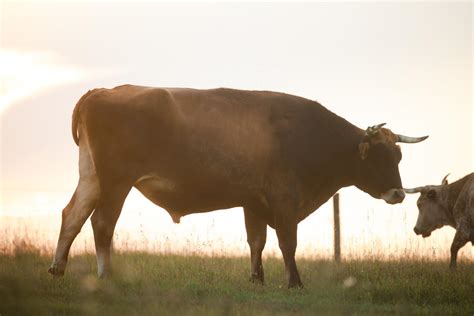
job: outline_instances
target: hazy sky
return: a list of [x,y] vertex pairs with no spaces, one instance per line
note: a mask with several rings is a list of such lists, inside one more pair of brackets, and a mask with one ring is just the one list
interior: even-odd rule
[[[275,90],[294,94],[313,99],[362,128],[383,122],[395,132],[414,136],[431,135],[427,141],[416,145],[402,145],[403,157],[400,167],[403,184],[407,187],[439,182],[449,172],[453,181],[474,170],[472,75],[473,71],[472,54],[472,3],[317,3],[295,4],[278,3],[186,4],[164,4],[121,2],[32,2],[2,1],[0,5],[0,146],[1,156],[0,179],[0,213],[9,215],[48,212],[57,216],[73,191],[78,178],[77,162],[78,152],[70,133],[70,119],[73,107],[82,94],[93,87],[111,87],[125,83],[155,86],[177,86],[201,88],[223,87]],[[343,190],[343,202],[352,209],[343,209],[342,220],[351,223],[374,213],[391,214],[396,230],[411,231],[416,217],[416,196],[409,196],[402,205],[390,206],[352,188]],[[133,191],[123,212],[131,215],[138,206],[162,213]],[[244,235],[242,214],[236,210],[229,218],[241,224],[237,229]],[[316,215],[305,220],[309,231],[321,225]],[[378,220],[369,219],[376,237],[383,222],[384,215]],[[208,214],[192,220],[199,222],[212,221],[219,215]],[[400,214],[400,221],[395,220],[393,214]]]

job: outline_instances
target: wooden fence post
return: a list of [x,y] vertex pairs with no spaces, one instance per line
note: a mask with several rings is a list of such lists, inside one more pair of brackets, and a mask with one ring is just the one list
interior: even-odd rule
[[336,262],[340,262],[341,258],[340,234],[340,228],[339,197],[339,193],[336,193],[333,197],[333,203],[334,225],[334,259]]

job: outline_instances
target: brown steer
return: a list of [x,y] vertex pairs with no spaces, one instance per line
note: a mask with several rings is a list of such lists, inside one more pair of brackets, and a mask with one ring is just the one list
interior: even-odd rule
[[456,231],[451,247],[451,255],[450,266],[452,269],[456,268],[457,254],[459,250],[469,241],[474,242],[474,172],[451,184],[447,183],[447,175],[443,180],[441,185],[430,185],[404,190],[408,193],[421,193],[417,203],[419,213],[416,225],[414,231],[417,235],[421,235],[425,238],[430,236],[432,231],[446,225],[454,227]]
[[176,223],[184,215],[234,207],[243,207],[248,240],[251,253],[251,277],[253,281],[264,282],[261,256],[266,240],[267,224],[276,230],[286,269],[289,288],[302,286],[295,262],[295,252],[297,244],[297,224],[330,198],[341,187],[354,185],[376,198],[380,198],[391,204],[403,202],[404,194],[398,168],[402,153],[396,142],[419,142],[427,137],[413,138],[395,134],[379,125],[363,131],[314,101],[278,92],[223,89],[201,90],[177,88],[157,88],[126,85],[110,89],[94,89],[83,96],[75,106],[72,122],[72,134],[79,147],[79,184],[70,202],[63,211],[62,223],[55,257],[49,272],[55,275],[63,275],[70,246],[86,220],[93,211],[91,219],[95,241],[99,276],[105,276],[110,270],[110,246],[115,226],[125,199],[131,188],[135,187],[154,203],[167,210]]

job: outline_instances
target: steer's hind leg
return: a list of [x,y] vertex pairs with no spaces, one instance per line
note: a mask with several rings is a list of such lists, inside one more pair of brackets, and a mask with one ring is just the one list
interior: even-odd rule
[[264,248],[266,241],[267,227],[267,223],[254,214],[252,211],[244,207],[245,223],[247,234],[247,240],[250,248],[251,256],[251,272],[250,281],[259,283],[264,284],[264,274],[262,262],[262,252]]
[[97,201],[99,193],[99,187],[97,177],[94,175],[93,175],[80,178],[77,188],[69,203],[64,209],[62,213],[62,222],[56,250],[52,265],[49,269],[48,272],[56,276],[60,276],[64,274],[65,269],[70,248],[74,239],[80,231],[84,223],[92,212]]
[[112,184],[108,183],[107,185],[101,185],[101,195],[91,219],[93,229],[95,244],[97,261],[98,273],[99,277],[106,277],[111,271],[110,261],[111,243],[115,227],[123,206],[124,201],[132,186]]

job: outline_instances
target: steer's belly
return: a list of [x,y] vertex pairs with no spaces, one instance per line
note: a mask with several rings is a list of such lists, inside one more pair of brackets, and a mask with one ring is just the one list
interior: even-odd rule
[[167,210],[170,214],[175,222],[179,222],[179,217],[194,213],[208,212],[219,209],[224,209],[233,207],[242,206],[237,197],[230,194],[224,194],[220,191],[211,190],[209,186],[200,186],[190,187],[166,178],[152,175],[142,177],[135,183],[135,187],[146,197],[155,204]]

